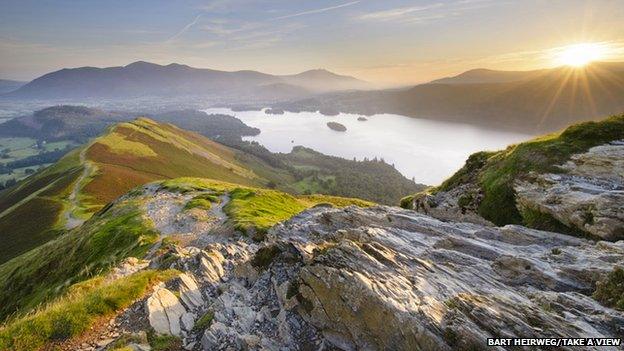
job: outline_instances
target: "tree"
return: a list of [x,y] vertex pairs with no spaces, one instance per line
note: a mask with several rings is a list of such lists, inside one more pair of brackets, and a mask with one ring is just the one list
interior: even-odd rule
[[15,178],[14,178],[7,180],[4,185],[5,188],[8,188],[14,186],[17,182]]

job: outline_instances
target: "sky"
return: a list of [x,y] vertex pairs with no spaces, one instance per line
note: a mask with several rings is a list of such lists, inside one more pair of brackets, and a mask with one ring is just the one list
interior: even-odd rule
[[596,42],[609,47],[609,53],[603,60],[624,61],[624,0],[360,0],[105,0],[0,0],[0,78],[30,80],[48,72],[64,68],[87,66],[103,67],[124,65],[140,60],[162,64],[179,63],[196,67],[229,70],[251,69],[274,74],[289,74],[317,68],[323,68],[383,85],[405,85],[423,82],[477,68],[524,70],[556,66],[552,51],[567,45],[584,42]]

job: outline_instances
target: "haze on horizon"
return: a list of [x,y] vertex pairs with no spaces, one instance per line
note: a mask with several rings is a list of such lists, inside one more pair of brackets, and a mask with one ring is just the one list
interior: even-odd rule
[[43,2],[28,0],[3,0],[0,5],[0,78],[27,80],[61,68],[87,66],[118,66],[141,60],[164,64],[175,62],[202,68],[229,70],[251,69],[274,74],[291,74],[315,68],[323,68],[385,85],[399,85],[423,82],[475,68],[526,70],[561,65],[557,58],[563,47],[578,43],[596,43],[603,49],[598,59],[606,61],[624,61],[624,8],[619,0],[584,1],[580,0],[529,1],[463,0],[376,1],[362,0],[283,1],[277,0],[256,1],[236,0],[136,1],[78,2],[66,0]]

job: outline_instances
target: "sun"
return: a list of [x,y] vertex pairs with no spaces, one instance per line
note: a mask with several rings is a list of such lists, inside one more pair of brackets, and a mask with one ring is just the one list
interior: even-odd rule
[[560,65],[570,66],[580,68],[594,61],[602,59],[606,56],[607,49],[606,45],[599,43],[580,43],[562,47],[555,50],[555,61]]

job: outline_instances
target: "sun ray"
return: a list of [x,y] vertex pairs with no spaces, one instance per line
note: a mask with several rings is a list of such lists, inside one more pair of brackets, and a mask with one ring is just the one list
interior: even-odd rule
[[565,86],[570,79],[571,75],[573,74],[573,70],[568,70],[562,80],[559,86],[552,97],[548,105],[544,111],[542,115],[538,124],[538,128],[542,128],[544,123],[550,114],[554,106],[557,102]]
[[590,63],[604,58],[608,54],[609,48],[605,43],[580,43],[557,48],[554,51],[554,59],[557,64],[574,67],[583,67]]

